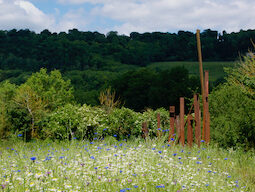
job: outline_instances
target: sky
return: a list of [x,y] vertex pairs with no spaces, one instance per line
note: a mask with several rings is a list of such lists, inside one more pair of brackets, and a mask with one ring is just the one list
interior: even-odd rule
[[81,31],[97,31],[105,34],[110,31],[116,31],[120,34],[128,35],[132,32],[139,32],[139,33],[160,31],[174,33],[180,30],[195,32],[197,28],[202,31],[206,29],[216,30],[220,32],[224,30],[228,32],[237,32],[241,30],[255,29],[255,0],[0,0],[0,30],[23,29],[29,29],[38,33],[45,29],[55,32],[66,31],[75,28]]

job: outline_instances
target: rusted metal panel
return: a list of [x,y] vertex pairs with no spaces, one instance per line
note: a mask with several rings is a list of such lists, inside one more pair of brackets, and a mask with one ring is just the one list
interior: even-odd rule
[[201,137],[201,127],[200,112],[200,107],[199,96],[198,94],[194,94],[194,105],[195,121],[195,141],[198,146],[199,147],[200,147]]
[[170,106],[170,111],[169,109],[170,113],[170,126],[169,135],[169,139],[168,139],[170,143],[171,139],[173,139],[174,135],[174,133],[175,129],[174,131],[175,117],[175,106]]
[[182,96],[180,99],[180,141],[183,146],[184,146],[185,141],[184,126],[184,99]]
[[193,119],[192,115],[188,115],[187,120],[187,140],[189,147],[192,147],[193,141]]
[[209,105],[209,97],[208,99],[209,95],[209,72],[207,71],[205,71],[205,85],[204,89],[205,95],[205,112],[204,110],[205,116],[205,140],[206,144],[209,144],[210,140],[210,122]]

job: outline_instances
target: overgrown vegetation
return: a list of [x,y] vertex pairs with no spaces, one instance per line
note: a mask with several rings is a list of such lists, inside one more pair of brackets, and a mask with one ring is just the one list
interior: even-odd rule
[[245,56],[240,62],[238,67],[234,69],[229,69],[228,72],[227,82],[216,88],[210,96],[211,101],[210,106],[213,139],[217,142],[222,146],[227,147],[240,147],[238,146],[249,148],[255,146],[255,100],[254,96],[255,86],[255,58],[253,54],[249,56]]

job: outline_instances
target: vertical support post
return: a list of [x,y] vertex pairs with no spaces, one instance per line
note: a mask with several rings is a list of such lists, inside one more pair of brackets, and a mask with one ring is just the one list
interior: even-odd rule
[[209,105],[209,99],[208,101],[209,93],[209,72],[207,71],[205,71],[205,84],[204,88],[205,94],[205,112],[204,110],[205,116],[205,140],[206,144],[209,144],[210,140],[210,122]]
[[198,94],[194,94],[194,105],[195,121],[195,141],[198,146],[199,147],[200,147],[201,137],[201,127],[200,112],[200,107],[199,96]]
[[180,136],[180,119],[179,115],[177,115],[175,120],[176,130],[176,137],[175,137],[178,143]]
[[143,135],[142,136],[145,140],[148,136],[149,131],[147,127],[147,122],[143,122],[142,125],[142,129]]
[[170,142],[174,135],[174,131],[175,117],[175,106],[170,106],[169,113],[170,111],[170,124],[169,137],[168,141]]
[[192,147],[193,141],[193,126],[192,128],[193,124],[193,119],[192,115],[188,115],[187,120],[187,140],[189,147]]
[[157,113],[157,136],[160,137],[161,135],[160,121],[160,115],[161,114]]
[[185,142],[184,126],[184,99],[182,96],[180,99],[180,141],[182,145],[183,147]]
[[[202,56],[201,46],[200,37],[200,30],[197,30],[196,34],[197,42],[198,59],[199,61],[200,76],[201,90],[202,97],[203,103],[203,107],[205,103],[204,92],[204,87],[203,72]],[[205,130],[205,115],[203,112],[203,124],[202,135],[202,139],[204,139],[205,133],[204,134]]]

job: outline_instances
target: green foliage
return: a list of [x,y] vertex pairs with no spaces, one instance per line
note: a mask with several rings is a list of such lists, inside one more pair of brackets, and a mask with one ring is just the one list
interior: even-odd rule
[[226,83],[218,87],[210,96],[210,108],[212,127],[212,135],[214,140],[218,142],[221,146],[228,147],[235,147],[240,146],[248,148],[255,146],[255,105],[254,92],[255,86],[254,71],[255,67],[254,62],[255,62],[254,58],[249,57],[245,57],[243,61],[241,61],[241,65],[237,68],[229,72],[229,76]]
[[230,75],[229,76],[228,80],[231,84],[235,85],[245,94],[249,97],[255,99],[255,56],[254,54],[250,52],[250,55],[243,58],[243,60],[239,62],[238,68],[230,69],[229,70]]
[[87,105],[83,105],[82,107],[70,104],[68,104],[55,110],[54,112],[50,113],[44,121],[43,126],[42,135],[44,135],[44,138],[56,139],[60,139],[60,140],[77,138],[78,139],[87,139],[92,140],[97,137],[97,138],[101,138],[103,135],[103,130],[108,127],[106,124],[107,120],[107,116],[105,112],[101,109],[97,107],[92,107]]
[[[169,124],[169,113],[166,109],[162,108],[160,108],[156,110],[155,111],[151,109],[147,109],[143,114],[142,119],[143,117],[143,122],[147,122],[147,126],[149,130],[149,136],[152,138],[156,136],[158,131],[161,133],[166,131],[164,130],[169,130],[170,125]],[[158,130],[157,125],[157,115],[160,114],[160,130]],[[167,133],[169,133],[168,131]]]
[[51,113],[47,115],[43,122],[43,128],[40,134],[41,134],[42,138],[59,139],[61,140],[66,139],[70,139],[74,137],[74,132],[77,131],[81,118],[80,113],[77,113],[79,107],[71,104],[68,104],[64,106],[57,109]]
[[187,70],[183,67],[175,67],[170,70],[158,71],[158,72],[144,68],[134,71],[130,71],[123,74],[118,77],[111,82],[112,86],[116,91],[117,96],[121,99],[123,104],[124,102],[125,107],[131,108],[137,111],[143,110],[147,107],[154,109],[162,107],[168,108],[170,105],[179,106],[179,97],[183,97],[192,98],[194,92],[196,92],[199,88],[199,79],[195,77],[190,77]]
[[68,103],[73,102],[73,89],[71,86],[70,80],[65,81],[62,77],[61,73],[57,70],[51,71],[48,75],[46,69],[41,69],[40,72],[35,73],[27,80],[25,84],[31,87],[31,88],[37,95],[41,97],[43,101],[47,103],[47,108],[51,110],[55,109],[59,106],[63,106],[63,105]]
[[141,135],[141,127],[143,118],[141,113],[135,112],[133,110],[123,107],[120,109],[116,108],[109,114],[108,119],[108,126],[109,128],[108,133],[113,136],[114,134],[117,138],[118,139],[122,139],[127,138],[131,136],[137,137]]
[[12,107],[13,102],[12,101],[16,93],[16,87],[15,85],[10,83],[7,80],[6,82],[0,83],[0,138],[5,138],[9,136],[11,132],[13,127],[10,121],[9,122],[10,116],[10,111]]

